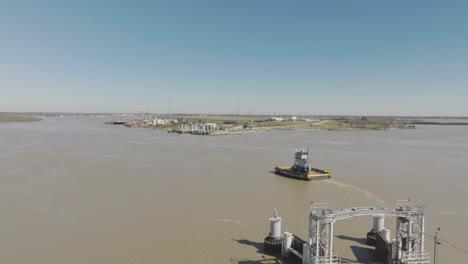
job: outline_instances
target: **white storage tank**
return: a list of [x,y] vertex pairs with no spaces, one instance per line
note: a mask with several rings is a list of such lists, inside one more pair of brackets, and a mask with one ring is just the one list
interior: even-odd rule
[[282,218],[278,216],[278,213],[275,208],[274,213],[274,214],[270,219],[269,217],[270,223],[270,231],[269,236],[273,238],[280,238],[281,236],[281,224]]
[[390,242],[390,230],[385,228],[384,228],[381,230],[381,234],[384,239],[388,242]]
[[286,257],[289,253],[289,249],[291,248],[292,244],[294,238],[292,233],[286,232],[284,232],[282,240],[283,240],[283,253]]
[[373,228],[375,232],[379,232],[380,233],[384,227],[384,215],[374,215],[373,218]]

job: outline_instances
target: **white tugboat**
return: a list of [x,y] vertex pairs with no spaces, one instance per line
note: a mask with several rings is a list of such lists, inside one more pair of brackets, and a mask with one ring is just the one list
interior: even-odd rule
[[309,181],[314,180],[328,179],[332,177],[328,170],[324,170],[311,167],[308,160],[308,150],[303,149],[299,149],[295,148],[295,160],[294,165],[290,166],[276,166],[275,169],[276,173],[283,176],[291,178]]

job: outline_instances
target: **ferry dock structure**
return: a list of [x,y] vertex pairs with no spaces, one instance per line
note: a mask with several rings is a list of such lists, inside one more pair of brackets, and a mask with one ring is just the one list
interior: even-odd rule
[[[347,208],[349,209],[333,208],[324,203],[311,203],[309,215],[309,237],[307,241],[289,232],[281,233],[281,224],[282,220],[275,208],[273,216],[269,218],[270,222],[270,231],[264,242],[264,252],[280,254],[284,258],[292,257],[302,260],[302,264],[340,264],[343,260],[334,253],[334,224],[338,221],[361,216],[373,216],[373,226],[367,234],[367,245],[375,247],[375,255],[385,264],[430,264],[430,256],[425,247],[425,207],[417,205],[408,200],[397,201],[394,209],[377,206]],[[393,239],[391,239],[391,231],[384,226],[384,220],[386,216],[396,217],[396,225]]]

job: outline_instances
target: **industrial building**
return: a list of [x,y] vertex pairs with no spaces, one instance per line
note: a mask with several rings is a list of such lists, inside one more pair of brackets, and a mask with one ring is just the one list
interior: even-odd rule
[[186,124],[181,124],[175,129],[170,131],[170,132],[183,133],[196,134],[203,135],[207,135],[217,130],[218,130],[218,128],[217,124],[213,123],[184,123]]

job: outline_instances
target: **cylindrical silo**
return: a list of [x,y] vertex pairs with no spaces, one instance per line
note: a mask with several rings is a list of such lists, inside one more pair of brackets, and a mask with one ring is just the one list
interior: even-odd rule
[[381,232],[382,237],[388,242],[390,242],[390,230],[386,228],[383,228]]
[[269,217],[270,223],[270,231],[269,236],[274,238],[278,238],[281,237],[281,224],[282,218],[276,215],[275,215],[270,218]]
[[382,215],[374,215],[373,218],[373,228],[375,232],[381,232],[384,227],[384,216]]
[[274,210],[274,214],[273,216],[269,218],[270,222],[270,230],[269,235],[265,238],[264,243],[264,250],[267,252],[273,253],[277,253],[281,252],[282,243],[281,230],[281,223],[282,219],[283,218],[279,217],[278,213],[275,208]]

